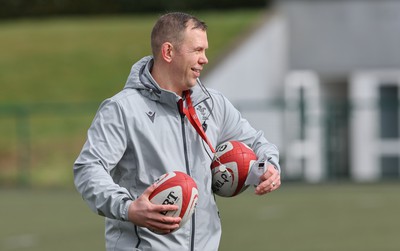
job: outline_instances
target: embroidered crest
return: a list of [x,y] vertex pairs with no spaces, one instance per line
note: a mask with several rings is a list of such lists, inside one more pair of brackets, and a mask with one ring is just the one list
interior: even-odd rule
[[206,112],[207,108],[203,106],[201,104],[197,106],[196,109],[196,110],[200,112],[201,115],[203,120],[204,120],[208,117],[207,116]]

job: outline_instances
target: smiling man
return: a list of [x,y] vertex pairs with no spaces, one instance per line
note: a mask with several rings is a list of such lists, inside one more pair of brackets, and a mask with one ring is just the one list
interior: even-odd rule
[[[106,246],[107,250],[166,250],[210,251],[218,250],[221,233],[221,223],[211,187],[211,165],[214,148],[224,142],[231,140],[241,141],[250,147],[257,155],[261,163],[267,167],[257,183],[255,194],[262,195],[278,189],[281,184],[278,149],[265,139],[262,132],[254,129],[221,93],[204,87],[199,79],[203,66],[208,63],[206,52],[208,45],[206,24],[192,15],[174,12],[161,16],[156,23],[151,34],[151,43],[153,55],[145,57],[133,65],[124,89],[102,103],[88,131],[88,138],[74,166],[74,178],[77,189],[94,212],[106,217]],[[154,182],[159,176],[172,171],[180,171],[189,174],[197,184],[199,195],[197,207],[190,221],[180,227],[181,218],[164,216],[162,212],[178,209],[177,205],[154,205],[149,200],[149,196],[155,190]]]
[[[152,49],[154,57],[154,65],[151,71],[152,76],[161,88],[174,92],[181,96],[183,91],[187,90],[195,86],[202,70],[204,65],[208,63],[206,55],[206,49],[208,49],[208,43],[206,29],[206,25],[201,21],[194,19],[188,20],[185,24],[180,20],[174,19],[169,15],[164,15],[155,26],[152,33]],[[181,32],[176,33],[175,28],[181,29]],[[181,18],[186,18],[183,14]]]

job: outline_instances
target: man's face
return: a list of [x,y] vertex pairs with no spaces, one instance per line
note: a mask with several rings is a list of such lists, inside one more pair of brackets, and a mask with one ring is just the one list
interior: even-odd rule
[[208,49],[208,44],[207,35],[206,31],[199,29],[192,29],[193,26],[189,23],[185,33],[183,41],[180,47],[176,49],[173,58],[172,64],[174,83],[178,89],[182,91],[187,90],[191,88],[196,85],[196,79],[200,76],[200,72],[203,70],[203,66],[209,62],[206,56],[206,49]]

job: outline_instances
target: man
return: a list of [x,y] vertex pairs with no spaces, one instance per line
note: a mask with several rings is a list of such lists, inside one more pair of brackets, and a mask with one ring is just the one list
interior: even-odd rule
[[[106,217],[106,250],[131,250],[135,248],[142,250],[192,250],[210,251],[218,249],[221,232],[221,225],[216,204],[211,187],[211,174],[212,148],[229,140],[241,141],[250,146],[262,162],[267,164],[266,172],[260,176],[255,193],[261,195],[275,190],[281,185],[277,149],[263,137],[263,133],[255,130],[249,124],[223,95],[216,91],[206,89],[199,80],[200,74],[207,62],[206,51],[208,47],[206,24],[195,17],[184,13],[170,13],[160,17],[152,30],[151,41],[153,56],[146,57],[134,64],[124,89],[113,97],[104,101],[100,107],[88,132],[88,138],[74,166],[75,185],[93,211]],[[190,221],[178,229],[181,218],[164,216],[160,212],[177,209],[177,205],[154,205],[149,200],[149,196],[155,188],[153,184],[156,178],[169,171],[182,171],[188,173],[196,181],[199,192],[199,198],[195,213]],[[190,123],[190,114],[184,112],[189,103],[193,104],[201,129]],[[202,137],[198,130],[203,131],[206,136]],[[154,234],[153,230],[164,234]]]

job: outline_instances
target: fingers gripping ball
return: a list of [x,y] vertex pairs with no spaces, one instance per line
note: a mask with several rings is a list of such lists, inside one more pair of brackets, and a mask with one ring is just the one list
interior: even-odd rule
[[248,186],[245,186],[245,181],[252,165],[257,159],[257,157],[253,150],[243,143],[238,141],[228,141],[218,146],[216,150],[216,155],[213,160],[211,167],[212,173],[212,188],[215,194],[224,197],[232,197],[237,195],[246,190]]
[[179,209],[176,211],[167,211],[161,213],[167,216],[177,217],[181,217],[180,227],[182,227],[191,217],[195,210],[197,204],[198,198],[198,191],[197,186],[194,180],[188,175],[182,172],[176,171],[172,172],[169,172],[159,177],[155,182],[157,184],[157,188],[153,191],[149,197],[150,201],[155,204],[164,205],[178,205]]

